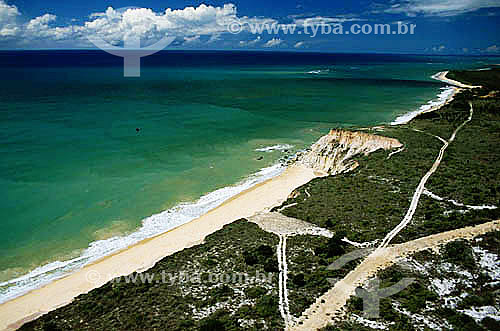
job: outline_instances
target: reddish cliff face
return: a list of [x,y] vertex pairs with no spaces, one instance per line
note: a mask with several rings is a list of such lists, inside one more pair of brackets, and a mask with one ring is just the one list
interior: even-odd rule
[[325,174],[333,175],[350,171],[354,169],[359,165],[356,161],[352,160],[352,157],[362,154],[367,155],[380,149],[388,150],[401,147],[403,145],[396,139],[360,132],[356,132],[341,130],[331,130],[328,135],[323,136],[312,146],[310,151],[304,154],[300,160],[303,164]]

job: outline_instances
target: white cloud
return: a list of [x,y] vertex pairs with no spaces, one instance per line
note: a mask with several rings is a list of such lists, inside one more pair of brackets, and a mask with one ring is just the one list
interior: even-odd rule
[[35,18],[29,21],[26,25],[26,33],[31,34],[37,34],[46,32],[51,29],[48,24],[55,21],[57,17],[55,15],[49,14],[45,14],[45,15],[38,17]]
[[253,46],[260,42],[262,40],[261,36],[257,36],[257,38],[253,40],[245,41],[240,41],[239,44],[241,46]]
[[195,35],[197,36],[188,37],[184,37],[184,45],[195,44],[199,43],[200,41],[201,36],[199,35]]
[[18,34],[19,30],[17,23],[17,18],[20,14],[16,6],[6,4],[4,0],[0,0],[0,38],[12,37]]
[[54,27],[50,25],[58,19],[55,15],[49,14],[45,14],[29,21],[20,28],[23,30],[22,37],[24,42],[41,40],[48,41],[53,41],[70,40],[75,42],[79,41],[85,37],[85,32],[84,27],[81,26],[71,25],[63,27]]
[[225,32],[228,21],[236,19],[236,7],[231,4],[227,4],[222,7],[211,7],[203,4],[196,8],[190,7],[177,10],[167,9],[162,13],[158,13],[146,8],[130,8],[123,11],[116,10],[111,7],[107,9],[105,13],[96,13],[90,16],[94,19],[85,23],[85,28],[87,32],[98,36],[114,44],[118,43],[125,38],[135,37],[145,41],[159,39],[167,35],[185,38],[190,38],[195,36],[219,34]]
[[7,5],[4,0],[0,0],[0,37],[14,34],[25,44],[35,45],[39,43],[50,44],[51,41],[63,41],[74,44],[91,46],[86,36],[96,36],[113,45],[119,45],[129,38],[140,39],[143,45],[150,44],[167,36],[173,36],[186,43],[200,42],[202,36],[209,36],[208,43],[218,41],[221,34],[226,33],[228,24],[232,22],[238,22],[248,30],[248,24],[276,22],[274,19],[238,16],[236,6],[232,4],[227,4],[217,7],[202,4],[197,7],[189,7],[174,10],[169,8],[162,12],[156,12],[147,8],[131,8],[115,9],[110,7],[104,12],[90,14],[86,21],[79,25],[72,23],[74,25],[56,26],[57,17],[51,14],[47,14],[34,18],[23,24],[19,24],[15,20],[20,14],[16,7]]
[[281,45],[284,41],[282,39],[278,38],[272,38],[264,44],[264,47],[276,47]]
[[295,24],[300,27],[309,26],[323,25],[336,24],[354,21],[359,21],[362,19],[355,18],[333,17],[329,17],[315,16],[317,17],[303,18],[298,18],[294,19],[294,24]]
[[418,14],[432,16],[451,16],[458,15],[478,10],[482,8],[487,8],[500,7],[500,0],[404,0],[402,1],[391,5],[391,7],[384,10],[385,13],[401,14],[405,14],[408,16],[415,16]]
[[302,41],[298,42],[294,45],[294,48],[299,48],[303,47],[305,43]]

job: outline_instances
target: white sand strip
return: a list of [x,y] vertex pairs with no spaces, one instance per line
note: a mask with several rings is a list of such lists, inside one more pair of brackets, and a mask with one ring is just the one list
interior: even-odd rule
[[481,86],[476,86],[464,84],[458,81],[447,78],[446,76],[448,73],[448,71],[442,71],[444,72],[440,72],[432,76],[432,78],[443,82],[448,84],[462,88],[481,88]]
[[233,221],[251,216],[258,212],[267,211],[283,202],[294,189],[308,182],[316,177],[312,169],[297,164],[288,168],[282,174],[263,183],[257,185],[237,195],[199,218],[158,236],[148,239],[87,266],[67,276],[0,305],[0,330],[17,328],[24,323],[61,306],[68,304],[77,296],[103,285],[112,278],[122,275],[127,275],[135,271],[143,271],[150,268],[161,259],[185,248],[201,243],[207,235],[211,234]]
[[444,142],[443,146],[440,150],[438,156],[435,161],[431,168],[422,178],[414,194],[409,208],[405,216],[401,222],[390,232],[387,235],[382,241],[379,247],[380,248],[388,247],[387,246],[393,238],[407,226],[411,221],[417,209],[420,198],[423,193],[425,189],[425,185],[428,180],[434,173],[438,168],[441,162],[445,152],[447,148],[455,139],[457,134],[466,124],[472,120],[473,114],[473,106],[471,102],[469,102],[470,110],[470,115],[462,124],[458,126],[452,134],[449,140]]

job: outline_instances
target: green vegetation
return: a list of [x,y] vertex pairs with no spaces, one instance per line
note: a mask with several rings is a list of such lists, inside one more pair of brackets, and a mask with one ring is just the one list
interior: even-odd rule
[[298,317],[316,300],[316,298],[326,292],[332,285],[333,279],[337,278],[342,279],[349,271],[353,270],[359,261],[353,261],[337,270],[327,270],[328,266],[336,260],[341,255],[352,250],[352,248],[348,248],[346,243],[340,241],[340,235],[330,239],[327,238],[305,235],[291,237],[287,239],[287,250],[288,274],[289,282],[287,283],[291,314]]
[[[458,134],[455,140],[448,148],[441,164],[426,186],[430,191],[447,200],[452,200],[469,205],[489,205],[500,206],[500,172],[498,166],[500,162],[500,96],[483,97],[489,90],[477,89],[473,91],[463,91],[455,97],[454,101],[434,112],[421,115],[406,125],[387,127],[378,134],[396,138],[405,145],[405,150],[387,159],[389,152],[379,151],[368,156],[358,158],[360,166],[351,173],[314,180],[298,189],[299,195],[284,202],[282,205],[297,204],[284,210],[282,214],[311,222],[336,232],[344,232],[351,241],[365,242],[381,238],[402,220],[410,204],[411,198],[422,176],[429,170],[443,143],[432,135],[449,139],[454,130],[469,117],[469,101],[473,101],[474,109],[473,119]],[[395,238],[395,242],[402,242],[428,235],[500,218],[500,210],[468,210],[446,201],[441,202],[422,195],[417,211],[411,224]],[[496,71],[481,71],[482,76],[497,75]],[[311,197],[306,198],[305,189],[310,193]]]
[[500,89],[500,68],[492,68],[491,70],[483,71],[479,71],[475,70],[471,71],[452,71],[447,74],[448,78],[462,82],[471,85],[480,85],[489,89],[496,90]]
[[[140,282],[140,274],[134,273],[137,281],[127,283],[123,277],[120,282],[112,281],[103,286],[77,298],[72,303],[23,326],[22,330],[59,330],[76,329],[87,330],[106,329],[129,330],[169,329],[174,330],[255,330],[265,328],[276,330],[284,329],[284,325],[278,309],[278,266],[276,252],[278,237],[259,229],[257,225],[243,220],[239,220],[208,236],[203,244],[182,251],[161,260],[147,273],[155,278],[145,283]],[[289,269],[289,293],[292,313],[297,316],[308,307],[315,298],[329,289],[328,278],[345,276],[356,264],[351,263],[340,270],[328,271],[326,267],[337,258],[332,252],[342,253],[346,244],[341,242],[338,236],[333,239],[310,236],[298,236],[287,239],[287,250]],[[211,275],[234,275],[248,275],[240,281],[230,282],[210,279]],[[181,281],[175,276],[184,277]],[[316,255],[315,250],[322,251]],[[333,248],[338,244],[340,248]]]
[[[295,194],[281,205],[296,204],[283,210],[283,214],[303,220],[331,230],[336,235],[331,239],[306,235],[287,238],[288,290],[291,314],[298,316],[332,286],[332,279],[343,277],[360,262],[353,261],[337,270],[328,270],[328,266],[340,256],[355,249],[341,240],[344,236],[353,241],[364,242],[381,239],[403,219],[421,177],[430,169],[443,143],[434,134],[448,140],[452,133],[469,115],[469,101],[475,106],[473,120],[467,124],[448,148],[439,168],[426,185],[428,190],[446,200],[440,201],[422,195],[413,221],[393,241],[403,242],[436,233],[481,223],[500,218],[500,210],[471,210],[446,201],[450,199],[469,205],[500,205],[500,96],[491,91],[498,88],[500,70],[467,72],[451,72],[448,77],[486,88],[462,92],[449,104],[438,111],[422,115],[406,125],[384,128],[379,134],[399,139],[406,149],[388,159],[389,152],[383,151],[356,158],[361,166],[347,174],[316,179],[296,190],[300,194]],[[147,272],[155,278],[148,282],[112,281],[100,288],[78,297],[72,303],[23,326],[23,330],[111,329],[116,330],[161,329],[180,330],[281,330],[285,326],[278,309],[278,265],[276,253],[279,238],[244,220],[239,220],[208,236],[204,243],[164,258]],[[410,316],[417,314],[460,330],[497,330],[499,322],[488,317],[478,322],[463,313],[464,309],[491,305],[498,308],[500,287],[492,282],[488,272],[483,270],[472,247],[479,247],[498,256],[500,252],[500,234],[488,234],[472,244],[466,241],[458,241],[445,245],[439,254],[426,251],[414,255],[410,260],[426,266],[426,275],[413,268],[397,265],[378,273],[383,287],[390,286],[405,277],[412,277],[417,280],[402,292],[381,301],[381,321],[392,330],[412,330],[428,327],[412,320]],[[353,297],[349,302],[347,318],[324,330],[372,330],[354,316],[362,316],[362,300]],[[444,298],[431,283],[432,279],[460,279],[450,295],[458,297],[454,306],[447,305]],[[246,274],[244,281],[213,280],[213,275],[232,275]],[[186,274],[187,280],[171,279]],[[145,275],[134,273],[132,277]],[[167,282],[162,281],[165,273]]]
[[[464,313],[465,308],[492,306],[499,310],[500,305],[499,285],[485,273],[488,271],[479,265],[480,256],[472,252],[472,247],[478,247],[492,253],[489,249],[491,243],[500,241],[500,232],[494,232],[482,236],[469,242],[462,240],[455,241],[443,246],[439,252],[425,251],[417,254],[389,268],[378,273],[381,283],[380,287],[384,288],[395,284],[403,278],[415,278],[414,282],[404,290],[386,299],[382,299],[380,309],[380,317],[374,321],[383,325],[387,326],[388,330],[412,330],[431,329],[430,325],[457,330],[497,330],[499,322],[487,317],[479,321],[475,321],[472,317]],[[347,307],[347,314],[333,326],[329,326],[323,330],[374,330],[358,320],[357,316],[363,316],[363,308],[362,299],[354,297],[349,300]],[[442,292],[436,284],[450,279],[451,284],[450,293]],[[415,262],[420,266],[416,269]],[[498,245],[494,250],[498,252]],[[469,253],[460,254],[465,251]]]
[[[131,330],[146,329],[195,330],[240,330],[242,323],[253,323],[253,328],[282,329],[283,325],[277,303],[277,273],[272,271],[270,279],[265,279],[269,274],[264,270],[268,259],[277,260],[274,249],[278,243],[278,238],[274,235],[260,230],[255,224],[240,220],[207,237],[204,244],[181,251],[158,262],[148,273],[156,277],[150,282],[127,282],[122,278],[119,283],[113,281],[84,295],[77,297],[72,304],[65,306],[23,326],[24,330],[57,330],[80,329],[92,330],[107,329]],[[240,274],[249,275],[243,281],[229,282],[211,279],[211,276]],[[256,260],[246,264],[250,252]],[[184,275],[184,280],[172,278]],[[162,274],[167,274],[164,283]]]
[[474,270],[476,266],[475,265],[473,254],[472,250],[465,240],[458,240],[448,244],[444,248],[443,255],[448,262],[456,264],[461,266],[469,270]]
[[[283,214],[310,222],[329,229],[336,233],[344,232],[350,240],[361,242],[374,240],[383,237],[389,228],[396,226],[403,218],[414,190],[420,178],[432,164],[434,156],[440,148],[439,142],[431,137],[407,130],[388,129],[383,133],[397,138],[406,144],[406,150],[387,161],[388,153],[380,151],[359,159],[360,167],[351,173],[315,179],[297,190],[301,193],[296,198],[288,199],[283,205],[298,203],[284,210]],[[306,198],[305,189],[310,193],[311,197]]]

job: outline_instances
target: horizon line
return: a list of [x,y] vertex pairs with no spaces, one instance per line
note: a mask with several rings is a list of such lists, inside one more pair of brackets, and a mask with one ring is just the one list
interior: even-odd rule
[[[277,49],[162,49],[157,53],[166,52],[231,52],[254,53],[305,53],[328,54],[362,54],[385,55],[404,55],[427,56],[460,56],[467,57],[471,56],[478,57],[476,56],[487,57],[500,57],[500,54],[493,54],[489,53],[485,54],[475,53],[468,54],[446,53],[441,54],[433,53],[403,52],[377,51],[334,51],[312,50]],[[105,52],[105,50],[94,48],[28,48],[24,49],[16,48],[11,49],[0,49],[0,52],[13,52],[46,51],[86,51]]]

